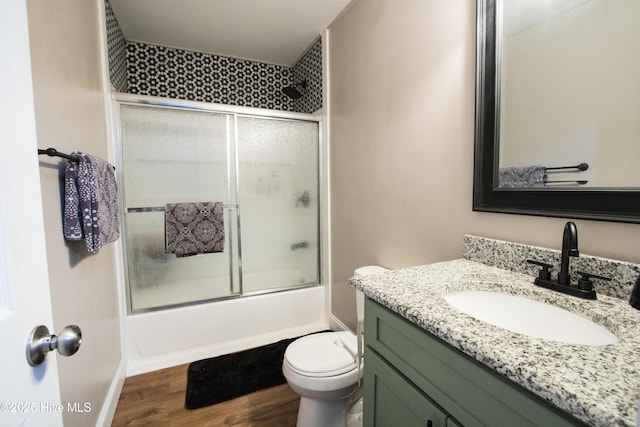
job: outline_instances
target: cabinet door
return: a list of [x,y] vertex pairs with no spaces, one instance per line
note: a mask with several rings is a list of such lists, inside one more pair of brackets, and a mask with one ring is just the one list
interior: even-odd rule
[[[375,353],[425,395],[439,406],[441,410],[454,417],[456,421],[449,421],[453,426],[455,422],[469,426],[503,426],[532,427],[536,426],[571,427],[586,425],[514,383],[506,380],[496,373],[403,318],[399,315],[367,298],[365,312],[365,339],[367,347],[367,359],[370,353]],[[365,362],[365,375],[369,366]]]
[[403,376],[381,359],[371,348],[367,348],[365,376],[365,388],[364,425],[368,427],[411,427],[415,426],[426,427],[446,427],[448,416],[432,401]]

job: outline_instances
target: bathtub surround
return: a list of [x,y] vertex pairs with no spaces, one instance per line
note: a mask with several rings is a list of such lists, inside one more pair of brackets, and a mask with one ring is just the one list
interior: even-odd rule
[[[127,363],[127,376],[135,375],[212,357],[244,350],[272,343],[285,338],[299,336],[327,328],[328,322],[324,295],[325,287],[315,286],[284,292],[278,292],[225,300],[210,304],[200,304],[138,314],[125,317],[125,331]],[[178,331],[168,341],[166,331]],[[282,309],[295,306],[295,310]],[[221,327],[215,325],[233,325]]]
[[[314,42],[293,66],[278,65],[141,43],[126,41],[110,5],[106,0],[108,52],[112,85],[116,91],[137,94],[212,103],[307,113],[312,113],[322,108],[322,47],[320,38]],[[304,79],[308,81],[308,89],[298,100],[292,100],[283,94],[281,89]]]

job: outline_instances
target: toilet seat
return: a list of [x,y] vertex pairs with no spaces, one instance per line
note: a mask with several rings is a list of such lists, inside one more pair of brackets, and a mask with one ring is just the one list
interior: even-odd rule
[[322,378],[338,376],[356,370],[357,339],[350,331],[328,332],[309,335],[298,339],[289,345],[284,354],[285,362],[290,369],[300,375],[315,378]]

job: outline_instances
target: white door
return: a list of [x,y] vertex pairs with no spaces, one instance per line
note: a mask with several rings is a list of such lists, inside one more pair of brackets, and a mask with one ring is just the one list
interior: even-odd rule
[[0,215],[0,426],[62,426],[62,409],[61,404],[55,353],[49,354],[43,364],[35,368],[29,365],[26,358],[26,341],[32,329],[39,324],[47,326],[51,333],[52,321],[39,176],[29,50],[26,1],[4,1],[0,2],[0,55],[3,65],[0,69],[0,92],[3,96],[0,108]]

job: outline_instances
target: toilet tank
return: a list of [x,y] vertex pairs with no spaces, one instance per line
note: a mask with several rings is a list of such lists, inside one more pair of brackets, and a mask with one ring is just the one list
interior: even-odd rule
[[[367,275],[380,273],[385,272],[389,270],[381,266],[375,265],[370,265],[357,268],[354,272],[354,276],[363,276]],[[357,320],[359,324],[364,318],[364,304],[365,296],[363,292],[356,290],[356,304]]]

